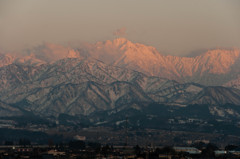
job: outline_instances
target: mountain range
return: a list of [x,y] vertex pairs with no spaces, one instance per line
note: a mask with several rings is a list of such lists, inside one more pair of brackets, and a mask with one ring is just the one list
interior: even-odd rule
[[154,47],[132,42],[124,38],[120,38],[112,41],[98,42],[95,44],[87,44],[79,48],[72,48],[54,44],[45,44],[25,51],[21,54],[0,54],[0,106],[1,114],[20,115],[26,112],[31,112],[43,116],[57,116],[61,114],[78,115],[89,115],[96,112],[114,110],[122,110],[131,107],[137,110],[142,108],[152,103],[159,103],[184,107],[193,104],[205,104],[213,106],[219,106],[229,104],[240,105],[240,49],[221,49],[209,50],[195,57],[183,57],[163,55],[157,51]]
[[78,48],[72,48],[59,45],[46,43],[32,49],[27,50],[21,55],[14,55],[6,54],[0,55],[1,66],[12,64],[14,62],[32,65],[49,63],[66,58],[93,58],[101,61],[109,65],[116,66],[133,70],[143,73],[150,76],[155,76],[172,80],[175,80],[182,83],[193,82],[209,86],[218,86],[222,85],[232,87],[238,87],[239,83],[240,53],[240,49],[212,49],[193,57],[183,57],[167,55],[163,55],[157,51],[154,47],[132,42],[124,38],[120,38],[112,41],[108,40],[104,42],[98,42],[94,44],[86,44]]

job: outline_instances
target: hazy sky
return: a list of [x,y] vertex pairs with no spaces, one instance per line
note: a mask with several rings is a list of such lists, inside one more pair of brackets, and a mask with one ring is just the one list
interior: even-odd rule
[[240,48],[240,0],[0,0],[0,49],[5,50],[18,50],[24,48],[31,47],[46,42],[58,43],[62,44],[67,43],[93,42],[108,40],[119,36],[123,36],[132,41],[154,46],[161,52],[178,55],[186,54],[194,50],[221,47],[236,47]]

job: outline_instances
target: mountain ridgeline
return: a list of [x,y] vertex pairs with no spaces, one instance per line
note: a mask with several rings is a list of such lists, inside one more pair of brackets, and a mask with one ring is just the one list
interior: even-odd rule
[[111,111],[120,112],[124,110],[132,109],[137,111],[144,110],[150,105],[154,103],[182,108],[189,107],[189,105],[208,105],[209,113],[219,115],[219,111],[234,115],[234,110],[221,107],[227,104],[236,105],[240,105],[240,50],[236,49],[229,50],[225,49],[210,50],[198,56],[192,57],[165,56],[161,54],[153,47],[137,43],[133,43],[126,39],[120,38],[112,41],[100,42],[93,44],[87,44],[77,49],[51,44],[44,44],[38,47],[25,51],[22,55],[4,54],[0,54],[0,116],[15,116],[30,112],[40,116],[53,116],[57,117],[61,114],[67,114],[73,116],[81,115],[88,116],[102,112],[107,112]]

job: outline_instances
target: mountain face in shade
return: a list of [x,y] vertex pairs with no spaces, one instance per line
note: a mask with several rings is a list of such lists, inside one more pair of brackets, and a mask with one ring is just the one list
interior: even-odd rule
[[4,117],[17,116],[23,115],[23,113],[20,109],[9,105],[0,101],[0,117]]
[[240,105],[240,101],[239,97],[240,91],[239,89],[228,88],[224,87],[216,86],[214,87],[208,87],[204,88],[201,92],[196,95],[194,100],[193,100],[192,104],[199,104],[216,105],[220,105],[223,103],[234,103],[238,105]]
[[1,86],[0,97],[4,101],[8,103],[17,103],[23,101],[25,101],[30,104],[24,107],[25,110],[46,114],[44,113],[55,114],[63,113],[76,114],[88,114],[94,111],[110,109],[132,102],[150,102],[154,101],[143,91],[146,90],[150,91],[151,87],[146,87],[158,83],[162,83],[157,87],[163,87],[163,88],[172,83],[167,84],[165,79],[155,79],[153,80],[149,77],[141,73],[108,65],[93,59],[86,59],[73,58],[69,59],[64,59],[51,64],[49,64],[38,66],[31,66],[15,64],[10,65],[0,68],[1,77],[0,82]]
[[231,103],[236,105],[240,105],[240,94],[239,90],[233,88],[217,87],[208,87],[194,83],[186,83],[182,84],[176,81],[166,79],[153,76],[149,76],[139,72],[106,64],[100,61],[90,58],[66,58],[55,62],[38,65],[28,65],[15,63],[0,68],[0,100],[11,105],[16,105],[25,111],[32,112],[46,116],[57,116],[63,113],[71,115],[88,115],[95,112],[116,109],[124,109],[130,105],[135,104],[136,108],[145,103],[147,105],[154,102],[175,105],[185,106],[191,104],[202,104],[206,101],[211,105],[222,105],[227,103]]
[[53,44],[45,44],[24,52],[25,56],[4,54],[0,54],[0,100],[8,106],[1,107],[1,110],[6,107],[5,111],[20,112],[24,111],[31,112],[45,116],[57,116],[63,113],[71,115],[89,115],[95,112],[113,110],[117,109],[121,110],[130,106],[139,109],[151,103],[158,103],[170,105],[185,106],[192,104],[204,104],[220,106],[229,103],[236,105],[240,105],[239,77],[240,75],[240,51],[236,49],[230,50],[217,49],[208,51],[195,57],[188,57],[166,56],[162,55],[153,47],[137,43],[133,43],[126,39],[120,38],[112,41],[100,42],[93,44],[89,44],[81,48],[75,49]]

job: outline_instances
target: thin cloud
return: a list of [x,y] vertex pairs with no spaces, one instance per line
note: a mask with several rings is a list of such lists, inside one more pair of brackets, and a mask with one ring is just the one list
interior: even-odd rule
[[128,30],[124,27],[121,28],[116,30],[113,34],[115,36],[125,36],[126,34],[126,30]]

